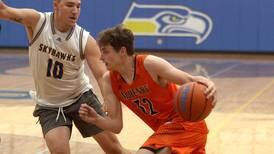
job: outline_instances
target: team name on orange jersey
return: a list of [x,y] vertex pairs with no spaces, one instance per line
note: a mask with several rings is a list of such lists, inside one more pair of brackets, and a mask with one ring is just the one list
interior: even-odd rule
[[126,91],[121,91],[120,94],[124,99],[130,99],[144,95],[150,92],[150,90],[147,84],[145,85],[144,85],[130,89],[124,90]]

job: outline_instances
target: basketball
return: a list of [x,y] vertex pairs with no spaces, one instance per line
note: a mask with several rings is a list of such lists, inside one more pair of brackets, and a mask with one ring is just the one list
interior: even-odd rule
[[202,120],[206,118],[210,113],[213,107],[212,103],[213,99],[214,98],[207,99],[205,94],[204,93],[206,86],[200,83],[194,82],[190,82],[179,87],[175,99],[175,108],[176,110],[181,116],[184,120],[194,122]]

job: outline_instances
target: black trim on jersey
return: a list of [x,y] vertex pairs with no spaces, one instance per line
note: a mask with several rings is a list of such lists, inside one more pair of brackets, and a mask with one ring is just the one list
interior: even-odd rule
[[53,34],[57,34],[56,33],[54,26],[54,13],[51,13],[50,17],[51,29]]
[[[137,65],[136,62],[137,64],[137,55],[135,55],[134,58],[134,70],[133,81],[136,80],[136,75],[137,67],[136,69]],[[121,79],[127,84],[128,84],[124,78],[123,78],[121,74],[120,75]]]
[[40,28],[29,44],[30,47],[34,42],[35,42],[42,32],[45,26],[46,22],[46,14],[44,13],[45,18]]
[[160,152],[160,149],[161,151],[164,147],[157,148],[145,146],[141,146],[143,147],[140,147],[140,149],[145,149],[150,151],[154,153],[155,154],[159,152]]
[[[51,18],[50,16],[51,20],[51,27],[53,35],[56,34],[55,28],[54,25],[54,13],[51,13]],[[75,27],[74,25],[70,30],[68,34],[69,35],[67,35],[65,40],[68,41],[71,37],[74,31]]]
[[74,31],[75,27],[74,25],[73,29],[72,27],[66,38],[66,40],[69,40],[71,37]]
[[79,41],[80,54],[80,58],[83,60],[85,58],[83,48],[83,43],[82,45],[83,41],[83,32],[84,32],[83,28],[80,30]]

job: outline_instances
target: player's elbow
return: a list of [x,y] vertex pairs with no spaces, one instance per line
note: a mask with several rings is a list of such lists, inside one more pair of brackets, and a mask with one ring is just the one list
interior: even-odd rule
[[122,129],[116,129],[112,130],[113,133],[118,134],[120,133]]
[[111,131],[116,134],[119,134],[121,131],[123,127],[123,125],[121,124],[116,125],[114,128],[113,126]]

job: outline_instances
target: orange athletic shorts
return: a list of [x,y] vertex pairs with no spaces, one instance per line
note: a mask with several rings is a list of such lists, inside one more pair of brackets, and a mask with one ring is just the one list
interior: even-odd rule
[[205,154],[205,147],[207,138],[208,130],[206,126],[205,121],[195,122],[189,123],[191,122],[184,122],[180,118],[176,118],[171,121],[164,124],[157,129],[147,140],[142,146],[141,149],[147,149],[153,152],[155,152],[164,147],[168,147],[172,150],[172,154]]

